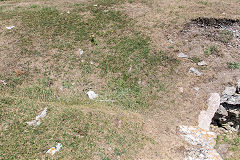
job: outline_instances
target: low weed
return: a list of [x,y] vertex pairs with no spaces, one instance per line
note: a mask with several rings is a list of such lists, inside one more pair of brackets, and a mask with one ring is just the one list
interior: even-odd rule
[[201,61],[201,59],[199,57],[195,56],[194,56],[190,58],[191,61],[195,63],[197,63]]
[[218,50],[216,45],[211,45],[208,49],[204,51],[204,53],[207,57],[213,54],[218,54],[219,50]]
[[240,68],[240,64],[237,62],[227,62],[228,68],[231,69],[239,69]]
[[198,3],[203,5],[207,5],[210,4],[206,1],[203,1],[202,0],[198,1]]

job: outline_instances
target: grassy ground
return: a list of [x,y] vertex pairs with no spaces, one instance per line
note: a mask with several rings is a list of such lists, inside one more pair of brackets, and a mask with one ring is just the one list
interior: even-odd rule
[[[81,90],[87,89],[93,86],[83,86],[83,84],[94,83],[101,83],[95,90],[103,91],[106,97],[112,99],[117,100],[118,104],[125,108],[136,109],[136,107],[146,107],[144,96],[144,90],[152,90],[153,86],[160,91],[164,87],[152,81],[148,82],[148,86],[143,89],[140,83],[148,80],[145,78],[154,73],[154,69],[160,65],[166,65],[170,62],[176,61],[161,51],[152,51],[150,45],[150,39],[133,28],[134,21],[126,17],[121,12],[113,10],[106,11],[106,7],[111,6],[113,1],[96,1],[101,7],[95,7],[91,4],[74,5],[69,14],[65,12],[63,13],[53,8],[46,7],[42,7],[35,5],[25,8],[21,8],[9,11],[2,11],[1,16],[5,23],[9,20],[17,21],[21,23],[12,31],[1,33],[15,38],[19,40],[15,43],[14,50],[18,52],[12,54],[11,58],[19,62],[14,62],[8,65],[14,65],[24,70],[28,82],[33,81],[38,77],[50,80],[56,82],[53,84],[62,84],[63,87],[69,89],[73,88]],[[77,51],[82,48],[85,54],[81,55]],[[79,15],[79,13],[87,14],[85,16]],[[94,82],[87,82],[91,78]]]
[[[69,6],[69,12],[60,10],[53,6],[30,5],[11,9],[3,6],[0,10],[1,25],[15,24],[15,28],[11,30],[2,29],[0,34],[3,38],[2,43],[12,45],[3,45],[1,54],[6,60],[0,75],[0,79],[5,81],[7,85],[0,85],[1,95],[0,99],[1,111],[1,159],[35,159],[50,158],[45,152],[59,141],[64,147],[53,157],[57,159],[100,159],[104,160],[113,159],[133,159],[139,149],[141,149],[148,138],[143,133],[143,123],[130,111],[126,114],[122,109],[137,111],[144,109],[150,104],[145,100],[154,96],[153,88],[157,91],[166,89],[156,80],[148,80],[149,75],[154,74],[154,68],[172,63],[176,60],[168,56],[162,51],[152,51],[150,44],[151,39],[140,32],[134,30],[134,21],[119,11],[109,8],[124,1],[99,0],[92,3],[79,3]],[[27,126],[26,122],[31,120],[46,107],[48,107],[47,115],[42,122],[40,126],[34,127]],[[100,95],[98,100],[92,101],[87,98],[86,92],[91,89]],[[81,56],[79,52],[80,48],[84,51]]]
[[[191,56],[188,61],[181,62],[173,56],[179,52],[191,50],[186,41],[182,42],[183,37],[173,37],[193,18],[209,15],[215,17],[221,17],[223,10],[232,18],[240,12],[235,7],[240,1],[206,1],[193,0],[187,1],[178,0],[163,2],[159,0],[94,0],[90,1],[80,0],[67,1],[27,0],[0,0],[0,50],[0,81],[0,104],[0,135],[0,159],[99,159],[103,160],[118,159],[134,159],[139,158],[139,153],[143,149],[143,159],[179,159],[180,150],[184,148],[175,133],[176,125],[183,123],[193,123],[189,120],[197,119],[198,111],[204,109],[199,106],[201,101],[195,102],[194,94],[186,88],[202,82],[206,83],[212,79],[207,74],[205,79],[197,79],[185,75],[185,68],[207,58],[210,62],[215,54],[221,54],[221,47],[213,45],[204,45],[202,55]],[[47,116],[42,120],[40,126],[34,127],[27,126],[26,122],[34,119],[46,106],[48,109]],[[62,149],[53,156],[46,155],[46,151],[58,142],[63,145]],[[90,100],[86,94],[90,89],[100,95],[96,100]],[[228,67],[237,70],[235,59],[230,59]],[[233,35],[223,33],[224,37],[224,44],[231,40]],[[184,94],[178,92],[179,83],[184,87]],[[7,31],[6,26],[16,26],[12,29]],[[146,146],[159,146],[150,148],[148,153]],[[211,70],[206,66],[204,71]],[[149,154],[156,157],[148,158]],[[169,43],[170,38],[175,43]],[[83,55],[79,51],[83,49]],[[199,36],[196,34],[192,39]],[[232,7],[228,9],[229,3]],[[198,43],[204,41],[199,39]],[[234,151],[238,151],[237,146]]]

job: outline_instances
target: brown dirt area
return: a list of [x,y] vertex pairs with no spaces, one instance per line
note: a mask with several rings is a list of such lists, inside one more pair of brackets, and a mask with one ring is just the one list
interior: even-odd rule
[[[229,70],[227,66],[227,62],[235,61],[240,62],[239,52],[240,38],[235,35],[229,42],[225,43],[216,39],[216,34],[212,34],[220,30],[214,26],[204,27],[191,23],[191,20],[201,17],[210,18],[226,18],[239,19],[239,6],[236,5],[237,1],[221,1],[215,0],[207,1],[207,5],[201,4],[201,1],[172,1],[154,0],[146,4],[140,3],[126,4],[119,8],[124,11],[137,22],[138,26],[137,28],[149,35],[152,39],[154,47],[167,50],[169,46],[174,46],[170,50],[176,55],[181,52],[185,53],[190,57],[199,57],[199,59],[204,60],[208,65],[206,69],[199,67],[189,59],[181,59],[180,57],[181,62],[171,82],[174,83],[171,93],[162,96],[162,100],[156,103],[154,109],[146,113],[146,132],[156,140],[157,145],[147,145],[140,155],[138,159],[144,160],[173,159],[183,159],[188,147],[177,133],[175,128],[179,125],[197,125],[197,121],[198,115],[201,110],[206,109],[206,101],[210,93],[214,92],[221,93],[225,86],[235,84],[239,74],[239,69],[233,70]],[[216,45],[221,55],[211,55],[207,58],[204,54],[204,50],[212,44]],[[187,72],[191,66],[202,70],[203,74],[200,78]],[[227,27],[232,28],[236,27],[239,33],[239,22]],[[163,111],[156,106],[170,106]],[[200,87],[199,93],[195,91],[194,87]],[[179,87],[183,87],[183,93],[179,93]],[[186,24],[191,24],[187,29]]]

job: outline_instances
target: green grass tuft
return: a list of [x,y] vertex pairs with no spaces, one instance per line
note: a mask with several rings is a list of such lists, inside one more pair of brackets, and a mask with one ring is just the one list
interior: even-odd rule
[[228,68],[231,69],[239,69],[240,68],[240,64],[236,62],[227,62]]

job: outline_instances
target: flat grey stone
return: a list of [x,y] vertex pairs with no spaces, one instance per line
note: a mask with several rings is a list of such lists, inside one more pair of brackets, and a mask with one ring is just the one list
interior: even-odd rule
[[193,73],[197,76],[201,76],[202,74],[202,73],[193,67],[192,66],[189,70],[189,73]]
[[221,105],[220,105],[217,111],[217,113],[223,115],[224,116],[228,116],[228,113],[226,109]]
[[197,87],[192,88],[197,92],[200,90],[200,89],[201,88]]
[[225,89],[222,93],[222,95],[230,95],[230,96],[235,94],[236,90],[237,89],[233,86],[231,87],[225,87]]
[[240,103],[240,95],[233,95],[235,96],[231,96],[231,97],[227,99],[226,103],[234,105],[239,105]]
[[230,95],[225,95],[221,96],[221,98],[220,103],[224,103],[232,96]]
[[237,82],[237,93],[240,94],[240,78]]

